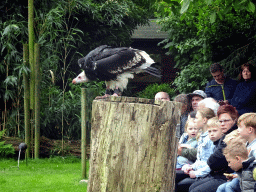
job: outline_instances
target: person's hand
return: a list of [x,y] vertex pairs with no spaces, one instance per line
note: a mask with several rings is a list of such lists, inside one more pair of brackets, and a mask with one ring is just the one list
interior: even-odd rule
[[177,150],[177,154],[181,156],[182,150],[183,148],[179,145]]
[[191,166],[192,165],[187,164],[182,167],[182,172],[183,170],[185,174],[189,174],[190,171],[193,170]]
[[238,175],[237,174],[225,173],[224,172],[224,177],[225,175],[228,180],[229,181],[233,180],[233,179],[238,177]]
[[189,174],[190,178],[196,178],[195,172],[194,171],[190,171]]

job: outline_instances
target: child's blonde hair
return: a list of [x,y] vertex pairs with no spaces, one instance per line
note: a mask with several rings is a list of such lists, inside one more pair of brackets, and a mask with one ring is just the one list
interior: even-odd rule
[[188,125],[189,123],[193,123],[194,125],[194,120],[193,119],[189,119],[186,121],[185,128],[184,126],[185,131],[187,131]]
[[213,110],[209,108],[202,108],[204,109],[200,109],[196,112],[198,112],[203,116],[201,117],[209,119],[215,117],[215,114]]
[[207,128],[216,127],[220,128],[220,126],[219,122],[218,117],[212,117],[214,118],[210,118],[207,122],[206,126]]
[[246,144],[244,140],[239,138],[235,138],[237,139],[232,139],[223,150],[223,154],[226,156],[228,156],[232,158],[235,158],[237,156],[242,157],[240,158],[247,159],[248,157],[248,151],[246,147]]
[[247,127],[254,127],[252,128],[256,129],[256,113],[246,113],[242,115],[238,118],[238,125],[242,124],[240,123],[243,122],[245,123],[243,124]]
[[238,129],[234,130],[225,136],[225,139],[223,141],[227,144],[233,139],[235,139],[239,137],[238,130],[236,130]]

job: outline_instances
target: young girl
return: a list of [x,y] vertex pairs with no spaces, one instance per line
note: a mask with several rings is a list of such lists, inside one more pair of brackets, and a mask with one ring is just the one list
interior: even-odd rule
[[180,191],[185,192],[189,190],[190,185],[196,181],[196,178],[201,178],[205,176],[210,172],[210,168],[207,164],[207,160],[213,152],[213,148],[214,148],[213,142],[209,139],[207,129],[207,120],[215,116],[215,114],[213,110],[208,108],[204,108],[197,111],[195,121],[196,126],[200,132],[201,129],[202,131],[198,141],[197,154],[197,158],[195,162],[191,165],[187,164],[182,167],[182,171],[178,170],[176,170],[176,192]]
[[[190,119],[189,121],[188,119],[185,125],[185,130],[186,132],[182,134],[182,135],[179,141],[179,146],[183,148],[196,148],[197,146],[197,140],[196,138],[198,134],[198,130],[195,125],[194,120]],[[183,165],[188,164],[192,164],[194,163],[186,158],[187,157],[180,156],[177,157],[176,169],[179,170],[181,169]]]

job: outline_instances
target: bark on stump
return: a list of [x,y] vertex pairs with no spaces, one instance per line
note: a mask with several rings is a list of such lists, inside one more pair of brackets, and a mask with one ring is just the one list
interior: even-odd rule
[[175,170],[177,149],[176,128],[176,124],[179,123],[180,115],[180,104],[175,102],[163,101],[156,101],[142,98],[120,97],[111,97],[104,100],[94,100],[92,108],[91,150],[90,159],[90,168],[89,175],[88,192],[103,192],[107,191],[112,192],[128,192],[132,191],[136,192],[155,191],[173,191],[174,187]]

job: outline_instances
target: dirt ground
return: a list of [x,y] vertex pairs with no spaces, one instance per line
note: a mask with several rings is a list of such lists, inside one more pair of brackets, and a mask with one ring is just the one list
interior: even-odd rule
[[[41,137],[40,144],[40,157],[48,157],[52,155],[62,155],[66,156],[67,155],[71,155],[80,157],[81,155],[81,141],[79,140],[64,140],[63,143],[63,154],[62,151],[62,140],[52,140],[45,137]],[[18,147],[20,143],[24,142],[24,140],[16,137],[5,137],[1,138],[5,141],[5,144],[12,144],[14,148],[16,153],[18,153]],[[89,145],[87,148],[87,156],[89,156]],[[32,149],[33,151],[33,146]]]

